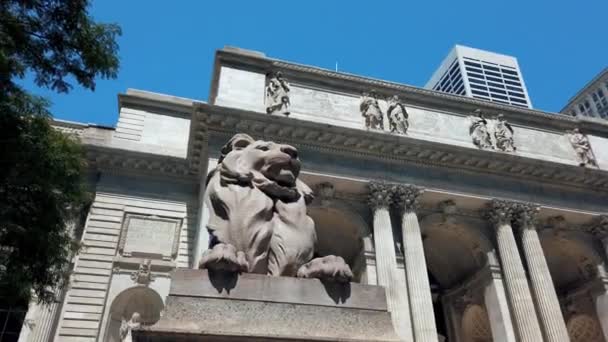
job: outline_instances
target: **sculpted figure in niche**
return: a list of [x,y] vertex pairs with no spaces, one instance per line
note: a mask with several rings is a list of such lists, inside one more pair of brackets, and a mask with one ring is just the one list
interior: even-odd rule
[[408,119],[409,116],[403,103],[402,103],[397,95],[393,95],[388,101],[388,106],[387,115],[389,120],[391,132],[396,133],[402,134],[406,134],[409,126]]
[[578,128],[575,128],[571,133],[570,131],[569,139],[577,155],[579,162],[580,166],[584,166],[588,165],[593,166],[597,166],[597,164],[593,153],[588,139],[586,135],[582,134]]
[[291,146],[267,141],[255,140],[246,134],[237,134],[222,148],[218,166],[208,175],[205,200],[210,209],[208,228],[210,235],[210,245],[201,258],[199,267],[217,271],[246,272],[279,276],[289,276],[325,278],[340,281],[351,281],[353,272],[341,257],[329,256],[313,259],[317,237],[313,221],[307,214],[307,206],[313,199],[312,190],[298,178],[300,167],[297,150]]
[[289,95],[290,89],[289,84],[282,76],[282,72],[278,72],[273,76],[271,77],[266,88],[266,110],[268,114],[279,113],[289,115],[288,107],[290,106],[290,102]]
[[468,116],[471,122],[470,129],[470,133],[473,142],[478,148],[483,149],[493,149],[491,138],[487,125],[487,120],[483,117],[482,110],[476,109],[473,116]]
[[369,93],[364,92],[362,95],[360,105],[360,110],[362,115],[365,119],[365,124],[367,128],[371,129],[375,129],[384,130],[383,114],[380,108],[375,92],[373,90]]
[[121,342],[132,342],[132,329],[141,327],[141,317],[138,312],[134,312],[131,317],[129,321],[126,321],[123,317],[122,323],[120,329],[120,334]]
[[513,131],[511,126],[505,119],[503,114],[498,114],[497,121],[495,127],[494,134],[496,141],[496,146],[499,150],[507,152],[512,152],[516,150],[516,147],[514,146]]

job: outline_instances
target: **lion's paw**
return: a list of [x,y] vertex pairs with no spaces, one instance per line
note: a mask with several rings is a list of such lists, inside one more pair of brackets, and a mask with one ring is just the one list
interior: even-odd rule
[[349,266],[342,257],[338,256],[330,255],[324,257],[316,258],[300,267],[297,273],[297,277],[306,278],[315,278],[331,280],[342,282],[349,282],[352,280],[353,276],[352,272]]
[[199,265],[199,269],[207,269],[215,271],[240,272],[247,272],[249,267],[245,254],[241,251],[237,251],[235,246],[229,244],[219,243],[204,252],[201,258]]

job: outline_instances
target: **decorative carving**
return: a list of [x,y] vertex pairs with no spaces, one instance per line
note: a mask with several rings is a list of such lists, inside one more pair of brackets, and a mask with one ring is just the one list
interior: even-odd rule
[[312,190],[299,179],[300,163],[297,150],[291,146],[253,139],[246,134],[237,134],[222,148],[217,167],[209,173],[204,201],[211,207],[208,228],[211,235],[210,247],[202,256],[199,266],[214,271],[239,271],[280,276],[311,276],[342,281],[352,279],[352,271],[341,257],[313,260],[314,248],[317,238],[313,221],[307,214],[307,206],[313,199]]
[[592,166],[597,167],[597,163],[589,142],[588,137],[580,132],[578,128],[574,128],[569,134],[569,140],[572,146],[576,153],[580,166]]
[[[512,127],[506,120],[503,114],[499,114],[496,119],[494,124],[492,134],[488,122],[484,117],[480,109],[476,109],[469,118],[470,122],[471,122],[469,131],[474,144],[481,149],[493,150],[495,149],[506,152],[514,152],[516,149],[513,137],[514,136]],[[493,134],[494,140],[491,138]]]
[[372,209],[375,210],[379,208],[383,208],[388,209],[392,202],[392,198],[394,190],[394,185],[381,182],[369,182],[368,185],[369,193],[368,202]]
[[321,204],[325,205],[326,204],[328,203],[334,198],[335,194],[335,189],[333,184],[329,182],[323,182],[319,184],[318,184],[315,190],[317,190],[315,192],[321,200]]
[[474,111],[474,115],[468,117],[471,122],[469,131],[473,142],[478,148],[483,149],[493,149],[491,137],[487,126],[488,122],[483,116],[483,114],[479,108]]
[[132,334],[132,330],[141,327],[141,316],[138,312],[134,312],[128,322],[124,317],[121,324],[119,333],[121,342],[133,342]]
[[524,203],[520,202],[516,204],[514,216],[520,228],[525,229],[536,229],[536,224],[537,216],[540,211],[540,206],[532,203]]
[[139,285],[147,286],[150,282],[154,280],[151,270],[151,259],[147,259],[140,263],[138,271],[133,272],[131,275],[132,280]]
[[513,152],[517,149],[514,145],[513,134],[513,130],[511,126],[505,119],[503,114],[499,114],[494,129],[494,136],[496,141],[496,145],[497,149],[507,152]]
[[583,226],[583,229],[593,235],[597,238],[602,240],[608,237],[608,215],[601,215],[593,219],[594,220],[590,224]]
[[365,119],[365,124],[368,129],[375,129],[384,130],[383,113],[379,105],[376,93],[373,90],[369,93],[363,92],[360,102],[360,108],[361,114]]
[[289,96],[290,88],[289,83],[282,77],[282,73],[280,71],[271,76],[266,87],[266,112],[269,114],[280,113],[288,116],[290,113],[288,109],[290,102]]
[[390,131],[394,133],[402,134],[406,134],[409,127],[408,117],[409,116],[405,107],[397,95],[395,95],[388,99],[388,103],[387,116],[389,121],[390,127]]
[[393,199],[397,207],[405,211],[414,211],[418,209],[419,205],[419,201],[420,195],[425,191],[421,188],[417,187],[413,185],[396,185],[393,190]]
[[517,207],[517,203],[509,201],[503,200],[494,199],[490,202],[488,211],[486,213],[489,220],[497,227],[504,224],[511,224],[512,219]]

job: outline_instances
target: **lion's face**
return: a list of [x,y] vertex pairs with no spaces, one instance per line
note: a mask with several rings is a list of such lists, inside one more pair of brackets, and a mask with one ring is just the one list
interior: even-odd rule
[[274,181],[280,185],[286,187],[294,187],[299,174],[301,165],[295,148],[289,145],[279,144],[273,142],[259,141],[255,141],[242,150],[239,162],[241,167],[259,172],[268,179]]
[[220,173],[224,183],[230,183],[251,184],[257,187],[271,197],[289,200],[296,200],[299,196],[297,189],[297,180],[301,166],[298,156],[297,149],[292,146],[259,140],[255,141],[250,136],[243,134],[236,134],[222,150],[223,155],[220,162]]

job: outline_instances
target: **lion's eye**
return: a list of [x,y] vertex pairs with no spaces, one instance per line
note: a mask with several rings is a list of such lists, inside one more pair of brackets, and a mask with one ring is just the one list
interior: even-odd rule
[[262,145],[255,148],[263,151],[268,151],[269,149],[269,147],[264,145]]

